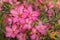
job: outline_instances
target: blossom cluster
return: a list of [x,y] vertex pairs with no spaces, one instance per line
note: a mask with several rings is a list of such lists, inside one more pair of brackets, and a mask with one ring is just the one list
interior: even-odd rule
[[[18,40],[54,40],[52,39],[57,40],[58,39],[59,40],[60,38],[59,39],[60,36],[58,36],[60,33],[60,0],[54,0],[56,1],[52,0],[0,0],[0,11],[3,17],[4,17],[3,21],[5,24],[5,37],[10,39],[7,40],[13,39],[11,38],[15,39],[16,38]],[[8,14],[4,13],[7,12],[8,12]],[[7,4],[8,7],[6,7]]]

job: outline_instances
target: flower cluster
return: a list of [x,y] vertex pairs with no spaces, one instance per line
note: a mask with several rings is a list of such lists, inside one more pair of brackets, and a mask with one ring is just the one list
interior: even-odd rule
[[[9,17],[7,17],[7,21],[8,22],[6,27],[6,37],[12,37],[12,38],[16,37],[16,35],[19,40],[22,40],[23,38],[20,39],[18,35],[20,35],[20,34],[24,36],[25,34],[23,32],[25,32],[25,31],[31,31],[33,29],[33,23],[38,20],[38,16],[39,16],[39,11],[35,10],[32,9],[32,5],[29,5],[29,6],[25,7],[25,5],[22,4],[22,5],[19,5],[14,8],[10,10],[10,14],[9,14]],[[44,30],[45,28],[40,30]],[[27,39],[25,38],[25,39]],[[43,26],[42,26],[43,27]],[[19,34],[18,34],[19,33]],[[23,33],[23,34],[22,33]],[[24,34],[24,35],[23,34]]]
[[14,40],[16,39],[19,40],[58,40],[56,39],[60,40],[60,35],[59,37],[60,33],[60,0],[0,0],[0,14],[1,18],[0,16],[1,20],[0,21],[4,21],[2,22],[6,24],[4,25],[5,27],[5,31],[4,29],[5,33],[5,36],[7,40],[13,39],[11,40],[15,39]]

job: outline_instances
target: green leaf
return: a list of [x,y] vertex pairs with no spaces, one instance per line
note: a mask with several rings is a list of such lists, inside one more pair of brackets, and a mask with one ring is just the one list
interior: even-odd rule
[[2,13],[4,13],[8,14],[9,12],[12,7],[13,6],[7,3],[4,3],[2,7]]
[[5,34],[0,31],[0,40],[6,40],[5,35],[4,37]]
[[60,13],[56,13],[56,19],[59,19],[60,17]]
[[54,0],[53,3],[56,4],[56,2],[59,0]]
[[24,1],[22,0],[18,0],[22,3]]

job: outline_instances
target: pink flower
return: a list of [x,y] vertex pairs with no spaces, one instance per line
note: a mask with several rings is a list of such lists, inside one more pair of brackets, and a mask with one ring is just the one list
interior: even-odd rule
[[56,3],[57,13],[60,9],[60,0],[58,0]]
[[32,27],[32,22],[33,24],[32,20],[29,20],[28,17],[25,21],[25,23],[23,27],[23,29],[24,29],[27,30],[25,29],[30,30]]
[[33,20],[37,20],[38,15],[39,17],[39,12],[37,10],[33,11],[32,6],[31,4],[29,7],[28,5],[28,9],[27,7],[29,13],[28,17]]
[[37,30],[42,34],[46,35],[46,27],[47,26],[43,25],[40,21],[36,27]]
[[30,39],[33,40],[40,40],[40,35],[35,28],[33,28],[31,33],[30,34]]
[[15,23],[19,22],[19,19],[17,17],[13,17],[12,20],[13,23]]
[[31,40],[40,40],[40,39],[39,35],[35,34],[34,34],[30,36]]
[[17,39],[20,40],[26,40],[26,34],[25,33],[21,33],[17,35]]
[[5,2],[9,2],[9,0],[2,0]]
[[20,18],[19,20],[20,24],[24,25],[25,23],[25,19],[24,18]]
[[[33,27],[32,26],[33,22],[37,20],[39,15],[39,11],[37,10],[33,10],[31,3],[30,5],[20,4],[22,5],[15,6],[12,10],[11,8],[10,13],[11,17],[6,18],[9,20],[7,21],[9,25],[8,26],[7,28],[6,26],[6,37],[11,37],[12,38],[17,37],[18,40],[26,40],[26,34],[24,33],[20,33],[23,32],[26,30],[30,31]],[[36,36],[33,38],[30,39],[32,40],[36,40],[34,39],[39,40],[40,40],[39,36],[40,38],[39,33],[37,31],[36,33],[34,32],[38,30],[34,29],[32,30],[35,30],[31,32],[32,34],[32,36],[30,37]],[[10,0],[10,2],[11,4],[11,0]],[[36,34],[37,32],[38,34]],[[16,1],[15,0],[15,2],[16,2]],[[33,33],[34,33],[34,34],[33,35]],[[9,35],[8,36],[8,34],[9,34]]]
[[19,30],[15,29],[18,27],[15,25],[13,25],[11,29],[8,25],[6,28],[6,37],[12,37],[13,38],[18,34]]
[[58,0],[56,4],[59,8],[60,5],[60,0]]
[[49,20],[51,20],[51,18],[53,14],[53,10],[48,10],[48,11],[47,15]]
[[37,32],[36,28],[32,28],[32,32],[29,34],[36,34],[38,31]]
[[57,33],[60,34],[60,30],[58,30]]
[[43,1],[41,0],[38,1],[41,3],[43,3]]
[[60,24],[60,18],[58,21],[58,24]]
[[50,9],[54,7],[54,6],[51,1],[50,3],[49,1],[48,6],[49,10]]
[[39,1],[37,0],[36,1],[35,6],[37,7],[39,5]]
[[20,6],[15,7],[15,9],[10,10],[11,15],[15,17],[22,18],[26,18],[26,16],[27,16],[25,12],[23,12],[24,6],[22,5],[18,5]]
[[12,23],[12,18],[7,18],[7,21],[10,26]]

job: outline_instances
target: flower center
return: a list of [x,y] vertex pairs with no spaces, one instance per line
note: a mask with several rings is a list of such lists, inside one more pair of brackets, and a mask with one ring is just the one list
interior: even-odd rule
[[22,14],[18,14],[18,17],[22,18]]
[[31,17],[32,15],[30,12],[29,16]]
[[40,30],[42,30],[42,27],[40,27]]
[[14,33],[13,29],[12,32],[13,33]]

